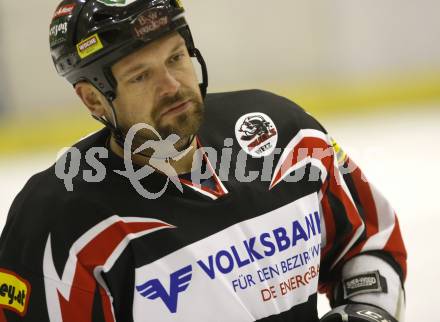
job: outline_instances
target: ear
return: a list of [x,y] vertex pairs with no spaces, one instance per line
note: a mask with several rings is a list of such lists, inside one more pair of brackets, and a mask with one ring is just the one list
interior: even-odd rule
[[106,108],[107,102],[105,98],[94,86],[87,82],[80,82],[75,85],[75,91],[78,96],[82,101],[87,108],[88,108],[92,115],[99,117],[106,116]]

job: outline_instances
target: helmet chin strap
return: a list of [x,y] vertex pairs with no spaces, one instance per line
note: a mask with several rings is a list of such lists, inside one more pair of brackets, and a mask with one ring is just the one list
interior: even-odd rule
[[204,99],[207,93],[208,81],[208,76],[207,67],[203,57],[200,52],[197,48],[192,48],[192,54],[194,58],[195,56],[201,66],[202,74],[202,82],[199,86],[201,91],[202,98]]

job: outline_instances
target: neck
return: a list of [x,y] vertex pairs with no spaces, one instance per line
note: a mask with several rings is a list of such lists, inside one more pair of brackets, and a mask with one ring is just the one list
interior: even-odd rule
[[[185,154],[183,156],[179,155],[172,159],[168,159],[167,161],[178,175],[191,172],[194,156],[196,152],[197,148],[197,141],[195,138],[191,143],[189,151]],[[132,162],[139,166],[149,165],[156,169],[156,171],[164,173],[160,170],[154,165],[156,164],[155,159],[142,154],[136,154],[130,153]],[[116,141],[112,134],[110,141],[110,149],[117,155],[122,158],[124,158],[124,149]],[[184,140],[188,140],[188,138],[184,138]]]

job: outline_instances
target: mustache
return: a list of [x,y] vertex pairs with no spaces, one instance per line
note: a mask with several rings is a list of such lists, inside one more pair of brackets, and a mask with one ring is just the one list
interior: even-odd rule
[[191,90],[187,89],[182,89],[177,92],[174,96],[168,96],[163,98],[157,103],[155,108],[154,108],[152,113],[153,119],[157,119],[160,114],[163,110],[171,105],[184,101],[189,100],[195,101],[197,97],[195,93]]

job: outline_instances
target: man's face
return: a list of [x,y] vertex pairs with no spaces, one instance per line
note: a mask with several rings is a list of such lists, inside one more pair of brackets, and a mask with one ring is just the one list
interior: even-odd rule
[[[117,81],[117,97],[114,102],[119,126],[126,133],[132,125],[139,123],[146,123],[154,127],[164,139],[172,133],[179,135],[182,139],[196,133],[203,119],[204,108],[196,74],[183,38],[177,32],[157,40],[117,62],[112,68],[113,75]],[[141,133],[139,140],[158,139],[151,133]]]

